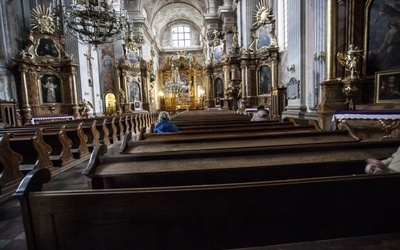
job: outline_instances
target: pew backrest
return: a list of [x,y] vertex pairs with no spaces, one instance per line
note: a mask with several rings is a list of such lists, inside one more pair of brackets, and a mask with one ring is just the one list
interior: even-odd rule
[[235,183],[220,185],[174,186],[176,187],[105,190],[41,191],[42,184],[50,180],[50,174],[45,171],[34,171],[25,177],[15,195],[20,200],[27,242],[29,249],[167,249],[223,249],[255,247],[287,243],[376,234],[394,233],[400,231],[400,217],[395,216],[400,209],[400,199],[396,199],[400,194],[400,174],[391,174],[329,178],[245,183]]

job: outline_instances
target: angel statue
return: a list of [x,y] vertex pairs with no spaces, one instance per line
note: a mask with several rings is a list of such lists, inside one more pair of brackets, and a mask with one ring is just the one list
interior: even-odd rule
[[93,110],[93,106],[91,102],[89,101],[85,101],[87,100],[83,99],[77,104],[79,105],[79,109],[81,116],[86,117],[88,117],[88,113],[92,108]]
[[348,48],[348,51],[343,53],[339,52],[338,51],[337,58],[340,64],[344,66],[346,71],[350,72],[350,76],[349,77],[350,79],[354,79],[359,78],[360,71],[359,73],[360,58],[362,58],[361,52],[363,52],[363,50],[359,50],[357,46],[350,44]]

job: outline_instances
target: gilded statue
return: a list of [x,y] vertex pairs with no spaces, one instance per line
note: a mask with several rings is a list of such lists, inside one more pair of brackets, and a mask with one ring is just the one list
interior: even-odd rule
[[348,78],[353,79],[359,78],[360,76],[359,66],[360,66],[362,56],[361,52],[363,52],[363,50],[361,50],[356,46],[352,44],[350,44],[347,52],[340,52],[337,54],[337,58],[340,64],[345,67],[345,70],[350,73],[350,77],[349,75]]

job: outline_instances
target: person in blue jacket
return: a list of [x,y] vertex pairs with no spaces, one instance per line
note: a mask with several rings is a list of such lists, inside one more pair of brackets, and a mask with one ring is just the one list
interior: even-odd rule
[[179,131],[178,127],[171,122],[170,119],[169,113],[165,111],[161,111],[159,114],[158,119],[158,121],[154,128],[154,133],[158,133],[175,132],[179,132]]

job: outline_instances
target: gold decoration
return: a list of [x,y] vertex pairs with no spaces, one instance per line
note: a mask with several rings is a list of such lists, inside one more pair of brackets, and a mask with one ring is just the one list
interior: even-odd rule
[[54,25],[53,18],[53,14],[49,12],[51,11],[43,5],[39,5],[35,7],[37,8],[32,9],[31,13],[31,17],[32,29],[38,29],[40,33],[47,33],[54,34],[56,30],[55,23]]
[[265,1],[266,0],[260,0],[257,6],[258,10],[256,11],[255,16],[256,20],[257,20],[255,24],[262,25],[268,22],[270,22],[269,21],[271,17],[270,13],[270,9],[267,5]]
[[356,46],[352,44],[351,43],[348,47],[348,51],[346,52],[338,52],[337,55],[337,59],[340,64],[345,67],[345,70],[351,74],[346,78],[351,79],[355,79],[360,78],[360,72],[359,68],[360,64],[360,61],[362,57],[361,52],[363,52],[363,50],[361,50]]

